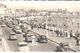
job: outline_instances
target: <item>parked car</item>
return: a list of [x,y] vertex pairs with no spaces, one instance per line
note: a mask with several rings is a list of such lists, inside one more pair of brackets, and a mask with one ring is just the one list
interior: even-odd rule
[[28,29],[28,27],[23,25],[21,25],[20,28],[21,28],[23,33],[26,33]]
[[14,25],[16,24],[12,21],[11,20],[12,25]]
[[63,52],[64,50],[61,46],[57,46],[56,48],[56,52]]
[[10,28],[14,27],[13,26],[12,23],[8,22],[6,22],[6,25]]
[[21,28],[19,26],[15,26],[12,28],[12,32],[13,31],[18,34],[21,34],[22,32]]
[[2,43],[2,38],[0,38],[0,46]]
[[19,49],[18,47],[19,51],[25,52],[28,52],[29,51],[29,47],[27,43],[25,42],[20,42],[18,43]]
[[25,41],[28,42],[32,42],[32,35],[25,35]]
[[35,38],[34,39],[37,43],[38,39],[38,36],[32,34],[28,34],[26,35],[25,36],[25,41],[28,42],[32,42],[33,38],[34,35]]
[[16,32],[17,33],[21,34],[23,32],[21,31],[23,30],[20,29],[16,30]]
[[44,29],[45,29],[45,25],[42,25],[41,28]]
[[1,26],[1,27],[5,27],[6,26],[4,22]]
[[15,33],[13,33],[9,36],[9,40],[17,40],[17,35],[16,37]]
[[69,45],[66,43],[59,43],[59,46],[55,47],[57,48],[57,51],[69,51]]
[[40,37],[39,35],[38,42],[43,43],[47,43],[48,41],[47,37],[45,35],[41,35]]
[[28,29],[27,28],[23,28],[22,31],[23,33],[27,33]]
[[27,43],[25,42],[19,42],[18,45],[19,47],[26,46],[27,46]]

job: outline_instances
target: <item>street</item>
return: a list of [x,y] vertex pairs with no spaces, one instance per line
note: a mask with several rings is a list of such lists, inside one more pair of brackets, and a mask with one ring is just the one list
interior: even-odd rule
[[49,43],[37,43],[37,45],[30,46],[31,50],[30,48],[30,51],[34,51],[47,52],[54,52],[56,50],[56,46],[58,45],[56,45],[50,41],[47,42]]
[[[49,43],[37,43],[37,45],[32,45],[32,43],[30,43],[29,48],[30,46],[30,51],[55,51],[56,49],[57,44],[56,46],[53,42],[49,41],[47,42]],[[8,40],[10,33],[13,32],[11,29],[6,26],[7,27],[1,28],[3,33],[5,33],[1,36],[5,38],[9,46],[11,51],[18,51],[18,44],[17,46],[18,42],[17,40],[12,41]],[[30,31],[30,33],[31,33],[31,32]],[[34,32],[34,34],[35,34],[35,33]]]

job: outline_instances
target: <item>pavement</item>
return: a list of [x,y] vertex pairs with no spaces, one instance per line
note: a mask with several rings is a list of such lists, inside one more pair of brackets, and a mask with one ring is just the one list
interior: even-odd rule
[[2,38],[2,44],[4,51],[10,51],[9,45],[8,44],[5,39],[6,38]]
[[1,47],[0,50],[3,51],[10,51],[10,49],[8,45],[8,44],[3,36],[4,32],[3,34],[2,30],[0,26],[0,37],[2,40],[2,44],[0,46]]
[[[0,51],[4,51],[4,49],[1,43],[0,45]],[[2,31],[0,29],[0,35],[3,35]]]
[[18,51],[17,41],[12,41],[8,40],[9,36],[12,32],[12,30],[6,26],[7,27],[1,28],[1,29],[3,33],[2,37],[4,37],[10,49],[10,51]]
[[[47,33],[48,35],[47,36],[49,40],[53,42],[57,45],[59,45],[60,42],[69,44],[69,46],[71,50],[77,52],[75,51],[79,51],[79,47],[74,45],[76,44],[76,40],[73,38],[69,39],[71,38],[63,37],[57,37],[55,33],[52,34],[52,32],[47,30],[47,32],[49,33]],[[42,29],[35,28],[31,31],[33,31],[41,35],[46,35],[45,30],[46,32],[46,30]]]
[[4,49],[1,43],[0,46],[0,52],[3,51],[4,51]]

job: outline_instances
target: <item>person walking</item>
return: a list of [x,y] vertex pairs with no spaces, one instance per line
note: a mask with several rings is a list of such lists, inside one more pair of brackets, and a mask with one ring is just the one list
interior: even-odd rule
[[33,26],[31,26],[31,30],[33,30]]
[[70,40],[73,36],[72,30],[71,29],[70,34]]
[[61,31],[60,29],[60,37],[62,37],[63,33],[62,29]]
[[76,44],[78,47],[79,43],[79,40],[77,38],[76,40]]
[[79,32],[77,31],[76,30],[75,37],[79,37]]
[[65,34],[66,38],[68,36],[68,32],[66,30]]
[[55,32],[57,35],[58,37],[59,35],[59,30],[56,30]]
[[76,43],[77,47],[79,44],[79,32],[77,30],[75,34]]

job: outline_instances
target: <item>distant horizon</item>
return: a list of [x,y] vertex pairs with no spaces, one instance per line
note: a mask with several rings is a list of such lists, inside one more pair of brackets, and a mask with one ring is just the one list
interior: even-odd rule
[[79,12],[78,11],[80,12],[80,2],[78,1],[52,1],[54,2],[50,1],[52,2],[48,1],[44,1],[46,2],[40,1],[42,2],[38,1],[37,2],[33,1],[0,1],[0,3],[5,4],[3,5],[7,5],[8,8],[15,9],[23,9],[28,10],[32,9],[39,10],[49,10],[62,9],[67,9],[68,11],[77,12],[75,11]]

